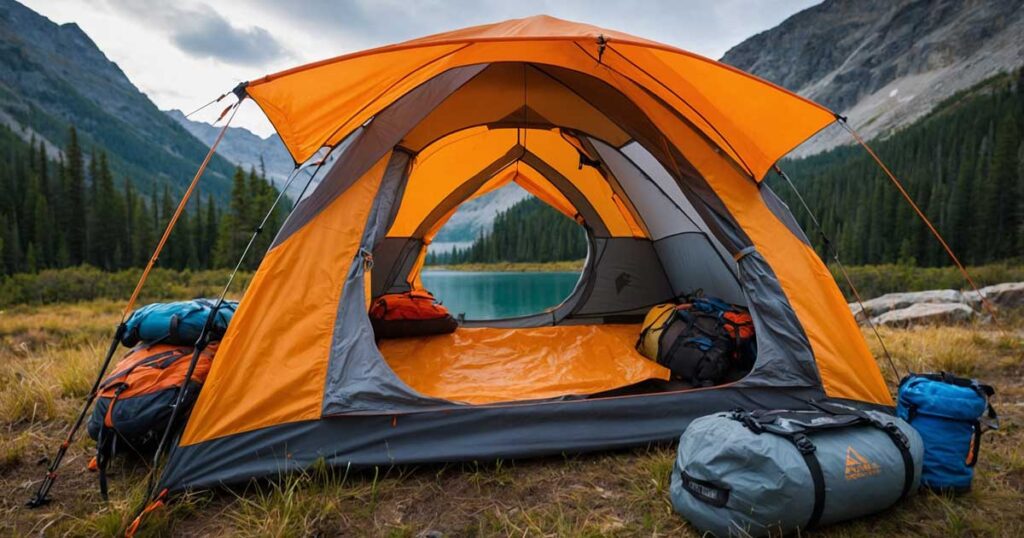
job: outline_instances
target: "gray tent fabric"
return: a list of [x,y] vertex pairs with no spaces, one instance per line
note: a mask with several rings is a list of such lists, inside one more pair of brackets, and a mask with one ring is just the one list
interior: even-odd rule
[[[712,238],[713,242],[722,252],[727,259],[732,253],[750,244],[749,238],[727,215],[727,211],[712,190],[702,178],[690,176],[678,178],[671,174],[647,147],[635,142],[622,147],[623,153],[664,191],[672,195],[672,199],[682,207],[685,215],[696,215],[694,222]],[[679,162],[682,158],[677,155],[666,155],[662,157]],[[673,196],[673,192],[679,192],[682,196]]]
[[[346,280],[338,310],[325,383],[322,411],[324,415],[370,411],[403,411],[442,404],[446,401],[425,397],[415,392],[394,374],[378,350],[365,306],[366,302],[364,281],[366,265],[361,255],[353,261]],[[398,202],[407,175],[410,159],[409,153],[395,150],[388,163],[365,228],[362,243],[364,252],[370,252],[383,236],[394,217],[394,207]]]
[[[635,446],[642,443],[674,441],[694,418],[725,409],[810,409],[808,401],[823,398],[821,388],[721,388],[713,390],[667,392],[623,398],[607,398],[498,405],[464,406],[451,405],[402,414],[347,414],[314,420],[283,424],[173,449],[159,486],[173,492],[191,488],[244,483],[254,476],[280,476],[286,472],[307,469],[319,460],[341,469],[418,463],[504,460],[552,454],[573,454]],[[876,409],[868,404],[857,404],[866,409]]]
[[752,250],[738,261],[741,279],[748,301],[755,328],[757,356],[753,371],[737,383],[744,386],[803,386],[811,384],[820,384],[816,363],[807,337],[769,265],[756,250]]
[[422,240],[404,237],[385,237],[372,252],[374,263],[372,270],[371,287],[371,293],[374,298],[387,293],[398,293],[409,291],[408,283],[404,279],[413,266],[417,255],[422,247]]
[[342,155],[310,196],[298,204],[278,234],[275,244],[279,244],[318,214],[332,201],[363,175],[376,162],[399,143],[404,135],[435,107],[459,87],[467,82],[484,69],[485,64],[451,69],[433,78],[406,94],[371,120],[370,124]]
[[684,232],[654,240],[654,246],[661,264],[664,268],[675,297],[682,297],[700,294],[707,296],[717,297],[731,304],[744,306],[748,302],[737,279],[710,242],[706,234],[699,232]]
[[[651,239],[656,241],[668,236],[688,232],[706,232],[707,230],[698,225],[700,219],[693,207],[684,198],[675,183],[659,165],[661,182],[657,182],[643,171],[621,151],[597,139],[588,138],[596,149],[601,160],[608,168],[642,217],[650,234]],[[666,193],[675,191],[678,195],[674,200]]]
[[807,245],[811,246],[810,242],[792,214],[789,208],[774,192],[766,183],[762,182],[759,186],[759,190],[766,205],[779,220],[784,223],[793,234]]
[[580,317],[631,312],[648,308],[656,304],[672,300],[674,295],[651,242],[644,239],[616,238],[598,239],[603,245],[593,263],[592,287],[571,316]]
[[650,154],[637,147],[632,150],[633,157],[644,160],[651,175],[642,170],[622,152],[596,139],[591,139],[601,158],[621,184],[640,214],[645,215],[645,222],[655,243],[655,247],[676,297],[681,297],[699,290],[738,305],[746,304],[735,276],[734,264],[724,249],[713,238],[694,208],[685,198],[675,182]]

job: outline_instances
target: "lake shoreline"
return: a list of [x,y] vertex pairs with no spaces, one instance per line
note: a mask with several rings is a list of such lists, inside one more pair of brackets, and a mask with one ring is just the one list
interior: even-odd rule
[[484,272],[579,272],[583,270],[584,260],[572,260],[570,261],[546,262],[510,262],[453,264],[449,265],[433,265],[425,266],[423,270],[437,271]]

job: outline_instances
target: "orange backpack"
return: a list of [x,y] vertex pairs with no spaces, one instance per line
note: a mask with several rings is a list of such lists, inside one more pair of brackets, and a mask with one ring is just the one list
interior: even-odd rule
[[377,338],[391,338],[445,334],[453,332],[458,326],[458,322],[451,316],[447,308],[437,302],[433,295],[424,290],[415,290],[410,292],[384,295],[374,300],[369,311],[369,315]]
[[[100,472],[101,495],[106,496],[105,466],[118,450],[126,448],[131,452],[143,455],[155,449],[168,424],[179,389],[184,384],[193,353],[193,347],[163,344],[139,345],[129,351],[99,386],[93,412],[87,426],[89,435],[97,442],[97,456],[89,466]],[[182,425],[208,374],[217,348],[215,342],[208,345],[198,358],[186,393],[182,402],[183,409],[178,416]]]

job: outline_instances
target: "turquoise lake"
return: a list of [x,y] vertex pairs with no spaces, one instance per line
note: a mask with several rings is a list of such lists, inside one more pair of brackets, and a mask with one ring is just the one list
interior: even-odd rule
[[537,313],[561,303],[573,291],[580,273],[572,272],[477,272],[426,270],[421,273],[424,286],[456,316],[462,312],[466,319],[475,320],[501,319]]

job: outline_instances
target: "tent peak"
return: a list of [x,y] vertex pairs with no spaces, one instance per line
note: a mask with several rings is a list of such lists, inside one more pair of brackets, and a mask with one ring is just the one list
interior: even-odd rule
[[610,41],[618,41],[665,47],[666,45],[638,37],[627,33],[578,22],[562,19],[545,14],[539,14],[527,17],[474,26],[436,34],[403,42],[402,45],[413,44],[425,44],[468,39],[474,40],[505,39],[593,39],[603,38]]

